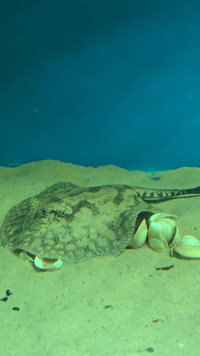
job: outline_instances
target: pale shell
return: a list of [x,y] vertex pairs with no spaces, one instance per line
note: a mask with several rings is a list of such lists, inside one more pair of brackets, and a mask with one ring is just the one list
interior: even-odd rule
[[60,259],[46,258],[41,258],[22,249],[17,249],[12,252],[16,254],[21,258],[21,259],[30,261],[37,269],[45,271],[53,271],[57,270],[61,268],[63,264],[63,261],[59,258]]
[[144,244],[147,238],[147,226],[146,221],[147,220],[143,219],[137,230],[133,236],[130,243],[130,247],[135,248],[133,249],[139,248]]
[[155,221],[159,221],[164,218],[175,219],[178,217],[175,215],[164,213],[158,213],[151,215],[151,217],[149,219],[149,221],[150,223],[154,221],[155,223]]
[[36,256],[33,262],[36,268],[45,271],[53,271],[57,270],[61,268],[63,264],[63,261],[60,259],[42,258],[38,258],[40,257]]
[[200,259],[200,241],[199,239],[195,237],[190,235],[186,235],[173,247],[171,251],[171,255],[174,256],[187,259]]
[[15,249],[17,250],[13,250],[12,252],[20,257],[20,259],[25,260],[29,260],[27,261],[33,262],[36,256],[33,254],[29,253],[29,252],[22,249]]
[[148,236],[148,241],[149,245],[153,250],[158,251],[162,251],[168,248],[168,245],[166,240],[164,236],[165,235],[159,234],[159,237],[155,238],[154,237],[150,237],[150,239]]
[[179,239],[178,227],[177,226],[173,219],[177,217],[176,216],[163,213],[159,213],[151,216],[149,220],[148,241],[149,244],[151,248],[157,251],[161,251],[172,247]]

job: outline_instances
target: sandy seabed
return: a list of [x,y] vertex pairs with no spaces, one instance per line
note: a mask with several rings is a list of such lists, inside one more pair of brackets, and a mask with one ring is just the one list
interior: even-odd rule
[[[184,355],[200,356],[200,342],[199,330],[200,326],[200,260],[183,260],[170,257],[168,252],[156,253],[146,245],[137,250],[127,250],[119,256],[99,258],[76,264],[64,264],[62,268],[55,272],[36,272],[30,262],[21,260],[4,248],[0,246],[0,298],[5,297],[6,290],[13,292],[6,302],[0,301],[0,355],[68,356],[90,355],[100,356],[109,355],[147,355],[151,352],[155,355]],[[0,167],[0,225],[10,208],[22,200],[34,195],[56,182],[67,181],[83,186],[90,186],[108,184],[124,184],[135,186],[158,188],[188,188],[200,185],[200,168],[181,168],[176,170],[157,172],[153,174],[136,171],[130,171],[114,166],[104,166],[96,168],[77,166],[72,164],[49,160],[30,163],[16,168]],[[177,222],[181,235],[189,234],[200,237],[200,197],[176,199],[158,204],[161,210],[178,216]],[[155,268],[165,266],[174,264],[174,268],[167,271],[159,271]],[[19,306],[19,311],[11,309]]]

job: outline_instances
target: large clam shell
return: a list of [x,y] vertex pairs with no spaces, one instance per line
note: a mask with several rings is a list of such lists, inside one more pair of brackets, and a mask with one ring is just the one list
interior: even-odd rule
[[195,237],[190,235],[186,235],[173,247],[171,251],[171,255],[177,257],[185,259],[200,259],[200,241],[199,239]]
[[130,247],[134,248],[134,249],[142,247],[142,246],[145,242],[147,238],[147,226],[146,221],[147,220],[143,219],[134,235],[133,235],[132,239],[130,243]]
[[157,251],[161,251],[174,246],[174,245],[179,239],[178,227],[173,219],[177,218],[176,217],[175,215],[171,215],[163,213],[159,213],[151,216],[149,220],[148,238],[148,242],[151,248]]

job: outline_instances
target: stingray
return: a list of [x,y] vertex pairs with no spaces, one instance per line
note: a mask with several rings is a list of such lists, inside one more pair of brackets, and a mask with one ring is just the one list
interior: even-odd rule
[[32,197],[22,201],[10,209],[4,220],[0,230],[0,244],[11,251],[16,251],[21,250],[40,257],[50,259],[56,259],[60,258],[65,261],[78,262],[86,260],[96,256],[114,255],[118,255],[124,251],[129,245],[135,231],[140,214],[144,213],[151,214],[159,211],[159,207],[155,203],[179,197],[200,195],[200,187],[190,189],[180,190],[176,189],[172,190],[148,189],[123,185],[108,185],[89,187],[83,187],[67,182],[60,182],[49,187],[40,193]]

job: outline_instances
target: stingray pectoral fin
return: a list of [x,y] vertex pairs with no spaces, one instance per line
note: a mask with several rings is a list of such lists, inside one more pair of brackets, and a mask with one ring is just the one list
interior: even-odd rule
[[34,260],[34,264],[37,269],[44,271],[53,271],[57,270],[61,268],[63,264],[63,261],[59,258],[60,259],[45,258],[41,258],[37,256],[36,256]]

